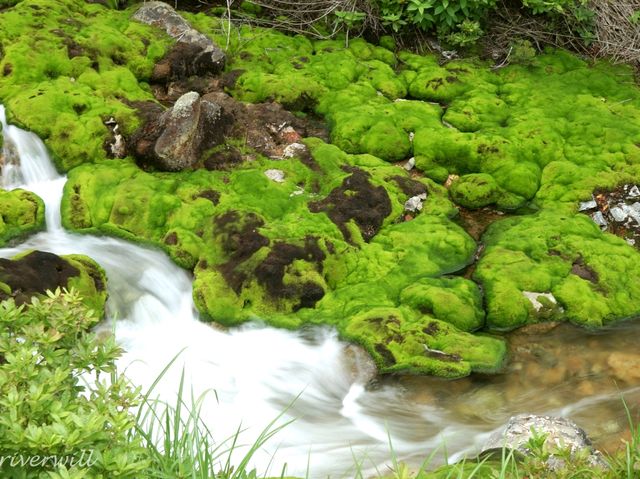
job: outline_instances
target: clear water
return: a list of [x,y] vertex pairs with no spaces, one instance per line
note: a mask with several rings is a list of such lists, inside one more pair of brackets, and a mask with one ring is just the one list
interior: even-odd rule
[[59,207],[65,178],[57,174],[39,137],[7,124],[0,105],[0,119],[5,139],[5,164],[1,183],[6,188],[20,187],[34,191],[46,201],[47,229],[14,248],[0,249],[0,257],[10,257],[29,248],[62,254],[83,253],[97,260],[107,271],[109,296],[107,318],[99,329],[114,333],[125,351],[117,368],[145,391],[176,354],[178,359],[155,390],[159,398],[173,405],[183,369],[186,377],[186,390],[205,397],[201,416],[220,443],[241,429],[240,444],[251,444],[266,425],[284,411],[281,422],[294,420],[255,456],[252,466],[279,475],[286,462],[288,474],[305,476],[308,466],[311,478],[352,476],[354,457],[362,461],[364,470],[385,469],[390,457],[389,440],[399,459],[416,465],[437,448],[435,463],[441,460],[445,446],[450,458],[473,454],[491,432],[503,425],[510,416],[522,412],[560,414],[574,419],[608,450],[617,445],[626,425],[620,394],[632,405],[639,400],[640,374],[625,373],[610,359],[614,352],[640,356],[636,340],[640,326],[637,320],[597,334],[563,325],[549,331],[524,331],[511,335],[511,363],[505,374],[452,381],[414,377],[372,378],[370,361],[358,350],[338,340],[333,330],[316,328],[296,332],[276,330],[257,323],[226,331],[199,321],[191,296],[191,276],[173,264],[164,253],[116,239],[67,233],[60,225]]

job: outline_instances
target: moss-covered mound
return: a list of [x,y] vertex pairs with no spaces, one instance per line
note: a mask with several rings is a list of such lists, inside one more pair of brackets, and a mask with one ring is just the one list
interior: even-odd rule
[[[449,219],[455,212],[445,189],[428,180],[412,180],[406,172],[370,155],[349,155],[318,140],[307,140],[313,160],[295,158],[275,161],[262,158],[229,171],[201,171],[155,174],[142,172],[132,163],[108,162],[74,169],[65,188],[63,220],[66,227],[87,232],[105,233],[162,245],[179,264],[195,270],[194,295],[198,308],[209,318],[230,325],[257,318],[280,327],[296,327],[306,323],[334,325],[343,336],[366,346],[383,371],[410,370],[448,376],[466,375],[473,371],[494,371],[502,365],[505,349],[501,340],[469,334],[484,325],[478,287],[469,280],[443,278],[470,263],[477,245],[463,230]],[[404,203],[417,194],[427,195],[420,213],[411,221],[403,221]],[[436,304],[441,296],[454,301],[464,309],[460,314]],[[283,173],[284,181],[276,182],[264,174],[275,167]],[[374,324],[378,321],[397,323],[397,330]],[[421,286],[431,300],[419,298]]]
[[[163,247],[179,265],[194,271],[194,301],[204,317],[232,326],[254,318],[288,329],[308,324],[333,325],[344,338],[364,345],[384,372],[418,372],[450,377],[499,370],[505,357],[505,343],[485,332],[553,318],[596,326],[640,311],[640,291],[635,286],[637,253],[627,244],[600,231],[588,218],[575,216],[577,201],[588,198],[593,188],[640,180],[640,90],[631,84],[631,71],[602,63],[591,66],[563,52],[549,52],[536,58],[530,66],[511,66],[494,71],[478,61],[460,60],[441,65],[435,57],[394,52],[356,39],[346,48],[341,41],[319,41],[246,26],[229,36],[230,60],[223,82],[237,99],[252,102],[275,100],[301,115],[321,115],[329,124],[332,146],[314,138],[304,140],[311,154],[277,161],[252,154],[253,161],[229,163],[227,171],[144,172],[131,160],[105,160],[102,144],[109,134],[103,123],[106,115],[115,115],[127,134],[138,122],[128,102],[152,97],[144,81],[169,43],[155,32],[129,21],[130,14],[63,0],[25,0],[0,21],[0,36],[5,53],[0,64],[0,91],[14,119],[44,136],[65,169],[83,163],[70,171],[62,206],[63,225],[76,231],[113,235]],[[483,248],[476,270],[465,271],[479,253],[477,242],[455,222],[456,204],[472,209],[490,206],[522,214],[496,222],[481,240]],[[200,14],[187,16],[192,24],[222,45],[228,41],[219,19]],[[68,48],[45,59],[34,38]],[[389,163],[413,157],[422,176]],[[10,33],[37,28],[31,39]],[[53,14],[42,17],[38,11],[51,4]],[[29,70],[25,58],[38,66]]]
[[9,241],[20,239],[28,235],[43,229],[45,224],[44,217],[44,213],[45,207],[43,201],[35,194],[31,192],[19,189],[8,191],[0,190],[0,246],[6,245]]
[[105,273],[99,265],[89,257],[82,255],[70,255],[58,256],[51,253],[31,250],[20,254],[11,259],[0,258],[0,301],[11,297],[15,299],[18,304],[29,303],[33,297],[45,295],[47,291],[54,291],[59,288],[74,289],[79,292],[85,304],[96,312],[98,316],[103,316],[107,294]]
[[483,239],[487,248],[477,267],[474,278],[484,285],[488,325],[498,328],[509,329],[542,319],[566,318],[576,323],[592,327],[601,326],[612,320],[640,314],[640,253],[618,237],[601,232],[599,227],[586,215],[565,215],[544,210],[536,215],[512,218],[493,224]]
[[[346,49],[341,41],[312,41],[300,36],[289,37],[272,31],[242,27],[234,49],[236,59],[228,68],[244,71],[233,88],[234,95],[246,101],[277,100],[295,110],[313,111],[323,115],[329,123],[332,142],[348,153],[370,153],[388,161],[396,161],[415,156],[416,166],[435,181],[443,182],[449,174],[464,175],[481,173],[493,178],[492,201],[506,209],[515,209],[532,200],[541,205],[558,202],[574,202],[588,197],[596,186],[611,186],[639,173],[640,146],[640,92],[634,84],[631,69],[606,63],[588,64],[565,52],[551,51],[537,57],[527,66],[513,65],[493,71],[488,64],[473,60],[455,60],[441,66],[435,56],[420,56],[406,52],[397,54],[357,38]],[[218,21],[200,14],[189,17],[195,25],[212,35],[220,35]]]
[[116,119],[122,133],[130,133],[140,125],[131,102],[154,99],[146,82],[156,61],[161,58],[172,41],[154,29],[129,20],[131,13],[107,9],[103,6],[76,0],[25,0],[14,7],[0,13],[0,101],[8,108],[9,120],[37,133],[45,142],[51,151],[59,169],[66,171],[74,166],[106,157],[104,146],[111,134],[104,121]]

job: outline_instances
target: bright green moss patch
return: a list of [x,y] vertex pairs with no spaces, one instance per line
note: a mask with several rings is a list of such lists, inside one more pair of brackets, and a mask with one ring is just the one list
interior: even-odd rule
[[[313,162],[304,164],[296,158],[277,161],[260,158],[230,171],[197,171],[174,173],[146,173],[127,161],[108,161],[76,168],[69,173],[62,206],[63,225],[74,230],[114,235],[163,247],[177,263],[194,271],[194,299],[203,316],[231,326],[252,319],[261,319],[275,326],[291,328],[305,323],[333,325],[344,337],[362,344],[377,361],[382,371],[411,371],[455,377],[475,371],[496,371],[504,360],[504,345],[500,340],[468,334],[484,325],[478,290],[466,280],[438,279],[470,264],[477,244],[448,217],[456,213],[443,188],[428,180],[413,180],[404,170],[370,155],[349,155],[334,146],[309,139]],[[403,339],[394,342],[358,321],[375,305],[404,309],[400,320]],[[420,194],[426,195],[421,212],[410,221],[404,221],[404,204],[410,197]],[[425,310],[442,296],[464,309],[456,316],[451,308],[434,305],[427,315]],[[276,167],[284,173],[283,182],[269,180],[265,172]],[[436,320],[440,326],[437,335],[421,331]],[[383,346],[392,352],[379,353]]]
[[120,11],[73,0],[26,0],[0,14],[0,42],[3,54],[0,58],[0,99],[7,107],[10,120],[40,135],[51,151],[59,169],[66,171],[79,164],[105,158],[104,144],[111,134],[103,123],[113,117],[124,133],[129,133],[139,126],[139,121],[128,102],[154,99],[144,82],[149,78],[154,64],[164,55],[170,41],[152,28],[130,21],[131,11]]
[[[640,311],[640,254],[623,240],[612,235],[601,232],[589,217],[583,215],[563,214],[547,211],[533,215],[507,219],[494,223],[483,238],[486,248],[473,277],[484,286],[488,326],[500,329],[511,329],[528,323],[546,319],[566,319],[574,323],[592,327],[601,326],[613,320],[637,315]],[[537,294],[551,294],[555,300],[539,295],[536,305],[525,292]]]
[[0,190],[0,246],[6,245],[9,241],[19,239],[38,231],[44,229],[44,212],[45,206],[42,200],[35,194],[28,191],[18,189],[7,191]]
[[[295,110],[310,111],[323,115],[330,127],[332,142],[348,153],[370,153],[388,161],[396,161],[415,156],[417,167],[434,180],[442,182],[450,175],[482,174],[491,176],[501,193],[490,201],[503,209],[516,209],[532,201],[541,206],[559,201],[568,203],[584,197],[595,187],[623,181],[624,177],[637,177],[640,158],[640,96],[629,69],[611,66],[605,62],[588,64],[569,54],[559,51],[550,51],[536,57],[526,66],[514,65],[492,71],[489,64],[474,60],[457,60],[440,64],[437,58],[401,52],[396,56],[389,50],[356,39],[347,49],[340,41],[311,41],[298,36],[291,37],[272,31],[243,26],[231,44],[229,68],[244,71],[230,91],[237,98],[248,101],[276,100]],[[201,14],[188,17],[196,26],[220,42],[225,39],[220,21]],[[566,163],[572,170],[570,174],[558,174],[556,162]]]

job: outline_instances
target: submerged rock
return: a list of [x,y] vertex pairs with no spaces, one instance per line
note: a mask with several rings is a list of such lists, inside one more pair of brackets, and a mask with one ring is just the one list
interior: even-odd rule
[[526,455],[535,453],[535,448],[542,448],[543,444],[551,453],[546,463],[550,470],[562,469],[564,463],[557,453],[567,449],[572,457],[585,452],[588,454],[587,462],[594,467],[607,468],[607,464],[599,451],[593,449],[591,441],[584,430],[572,421],[562,417],[543,416],[523,414],[510,418],[504,430],[492,435],[482,448],[481,456],[492,455],[502,455],[506,449],[506,454],[513,451]]
[[137,21],[160,28],[165,30],[168,35],[177,40],[171,51],[159,62],[155,65],[151,79],[158,82],[164,82],[196,75],[203,75],[209,73],[218,73],[224,68],[225,60],[225,54],[210,38],[197,31],[168,4],[160,1],[146,2],[132,17]]

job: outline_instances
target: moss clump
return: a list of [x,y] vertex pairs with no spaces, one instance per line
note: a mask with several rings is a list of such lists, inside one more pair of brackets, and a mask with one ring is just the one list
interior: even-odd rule
[[28,235],[41,230],[44,228],[44,211],[45,207],[43,202],[35,193],[19,189],[8,191],[0,190],[0,246],[3,246],[12,240],[21,239]]
[[0,42],[3,54],[0,60],[0,99],[8,108],[9,120],[37,133],[45,142],[51,151],[59,169],[66,171],[79,164],[105,158],[106,154],[103,145],[111,135],[104,122],[113,117],[120,126],[120,131],[127,134],[139,126],[139,121],[130,103],[137,101],[154,99],[146,83],[154,65],[164,54],[171,41],[152,28],[130,21],[131,11],[117,11],[98,5],[70,0],[24,0],[13,8],[0,12]]
[[[601,326],[616,319],[637,315],[640,311],[640,254],[623,240],[603,232],[586,216],[544,211],[534,215],[507,219],[494,223],[483,238],[486,248],[473,277],[484,286],[488,326],[500,329],[509,329],[548,318],[550,312],[554,319],[565,319],[574,323],[592,327]],[[539,301],[543,308],[538,308],[523,292],[550,293],[560,307]]]
[[500,196],[500,189],[491,175],[485,174],[470,174],[461,177],[452,183],[450,190],[451,198],[458,204],[467,208],[480,208],[495,203]]
[[58,256],[51,253],[30,250],[19,254],[11,259],[0,259],[0,301],[11,297],[15,299],[17,303],[29,303],[33,297],[42,296],[57,289],[75,289],[81,295],[83,303],[95,312],[99,317],[103,316],[107,296],[105,271],[94,261],[85,255],[68,255]]

